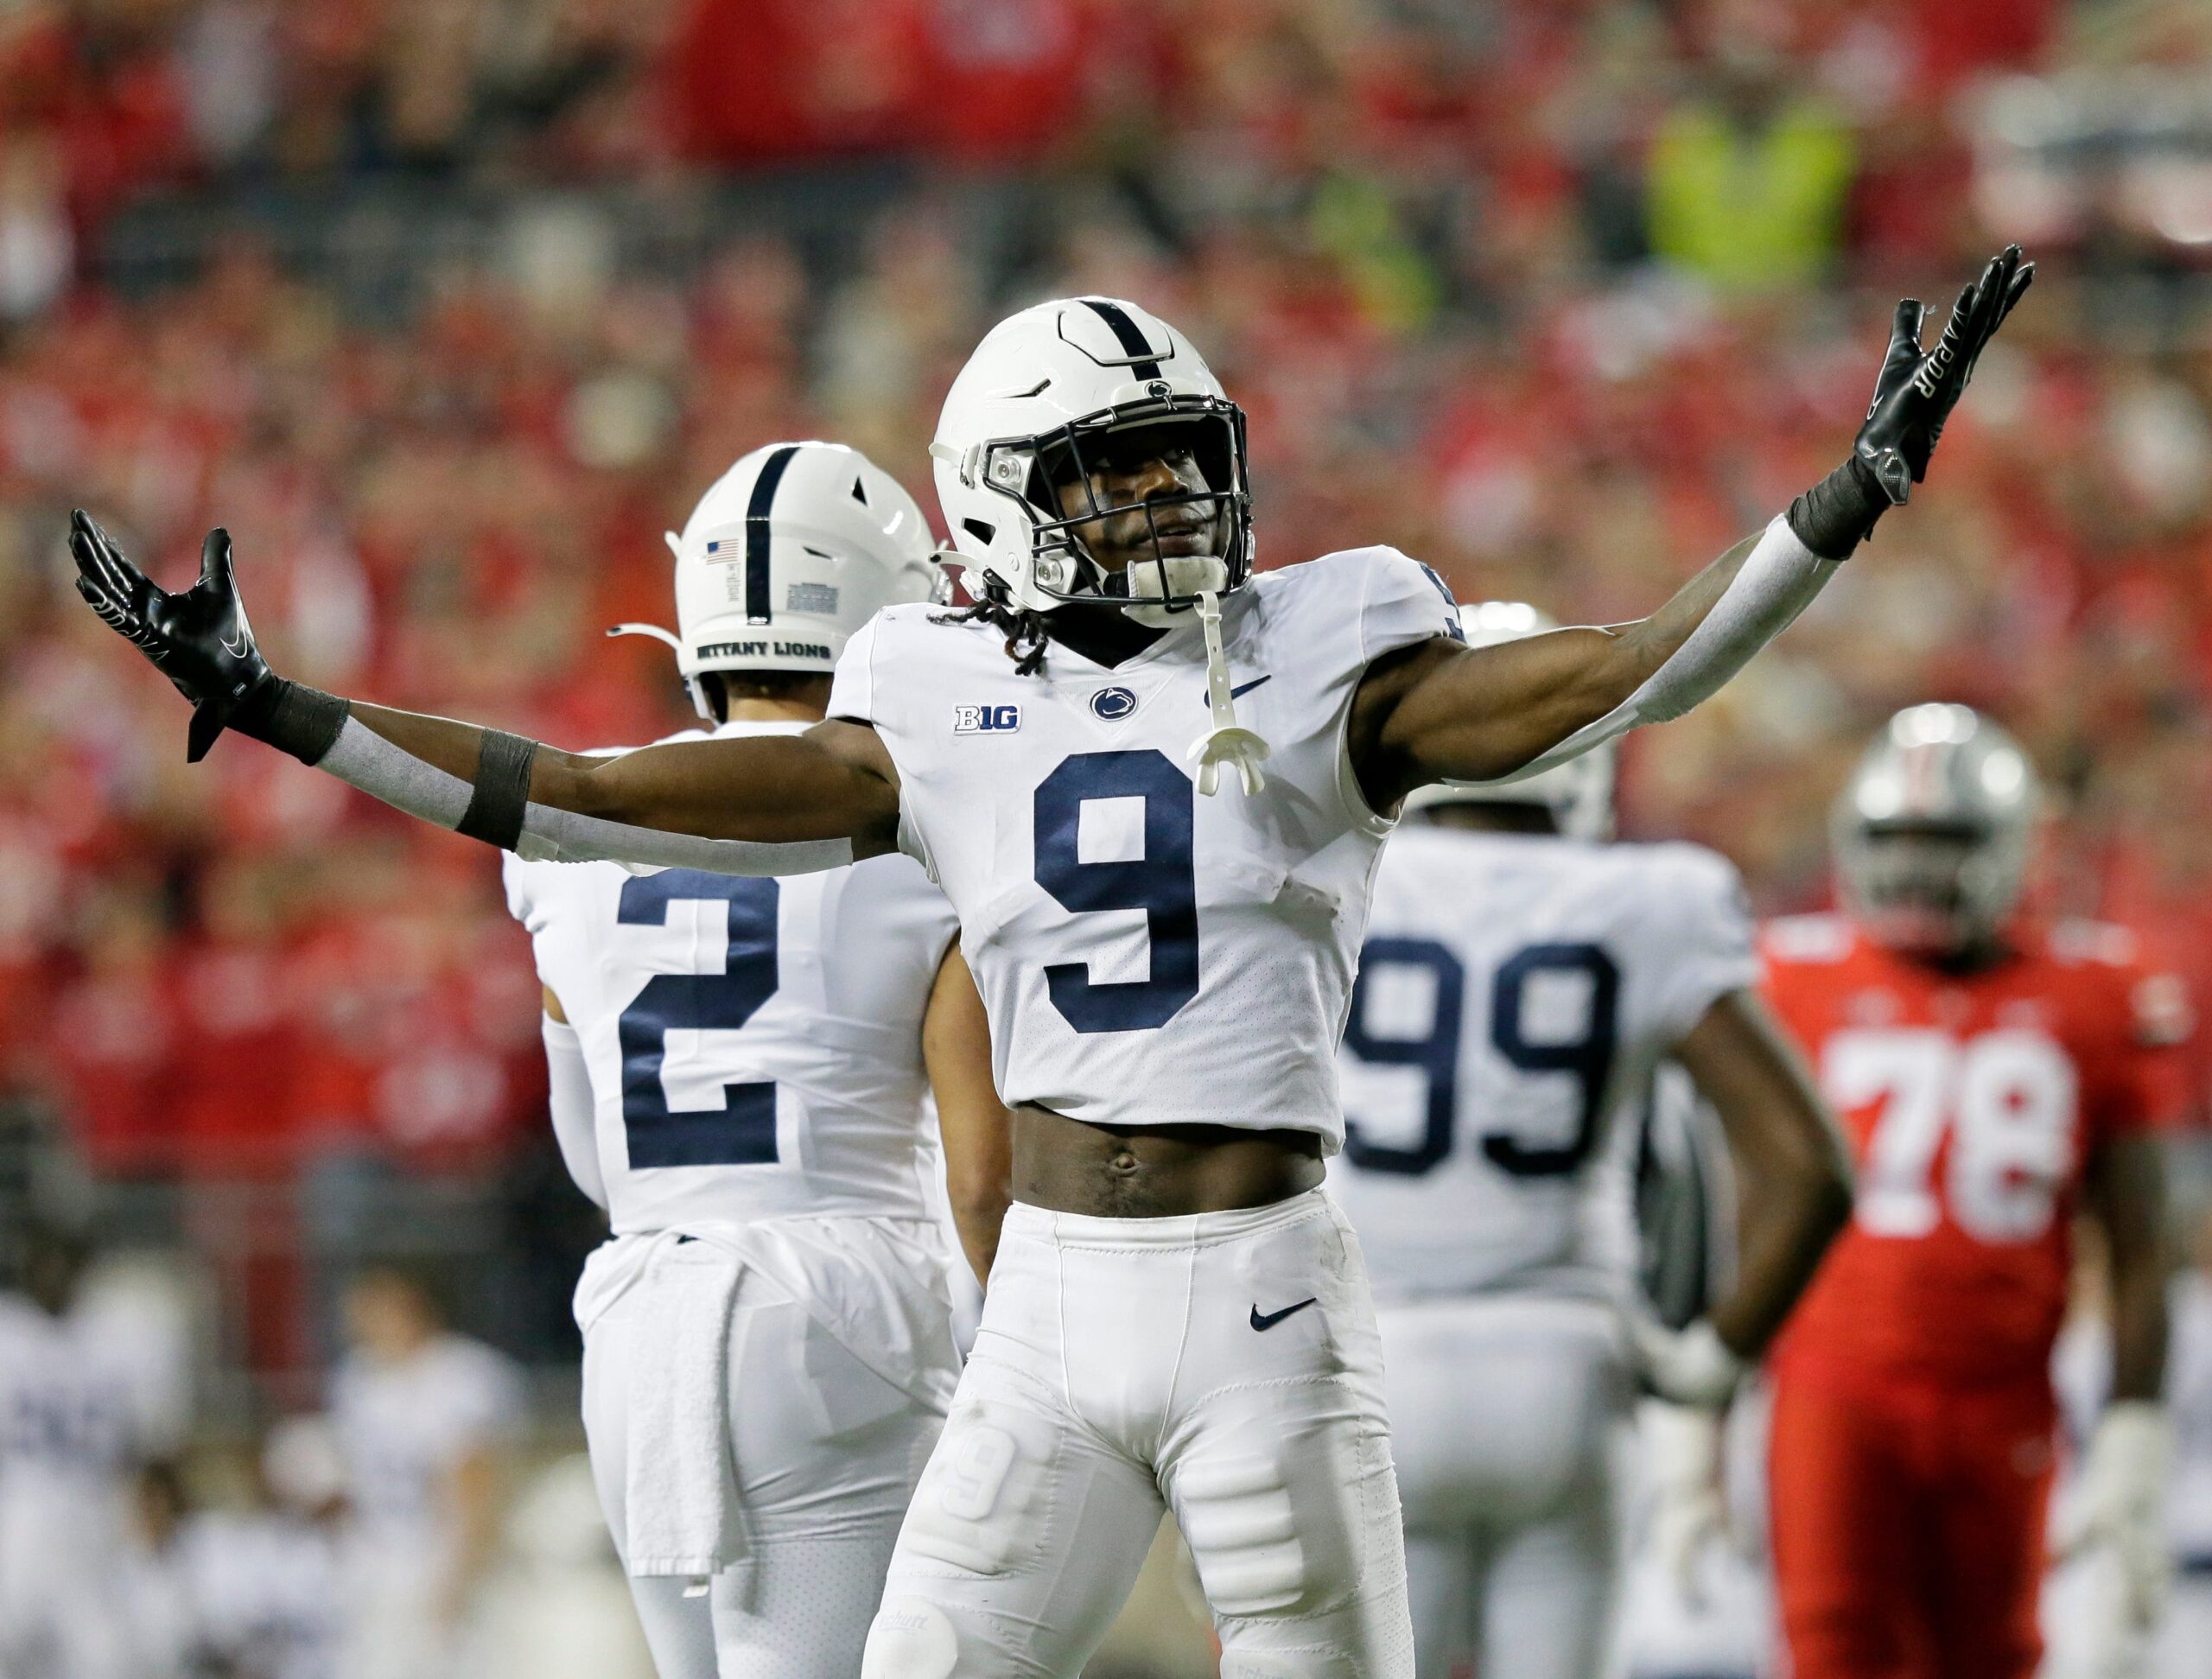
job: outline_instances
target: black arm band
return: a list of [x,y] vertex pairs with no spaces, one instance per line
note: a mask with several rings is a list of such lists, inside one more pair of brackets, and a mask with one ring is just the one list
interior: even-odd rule
[[456,828],[460,834],[507,849],[513,849],[521,836],[525,816],[536,742],[518,735],[488,728],[483,730],[471,799]]
[[1789,528],[1808,550],[1822,559],[1844,560],[1872,531],[1878,518],[1891,505],[1867,464],[1854,454],[1827,476],[1793,501],[1786,516]]
[[350,713],[349,701],[301,684],[272,677],[247,696],[227,722],[230,728],[282,750],[310,766],[318,763],[335,741]]

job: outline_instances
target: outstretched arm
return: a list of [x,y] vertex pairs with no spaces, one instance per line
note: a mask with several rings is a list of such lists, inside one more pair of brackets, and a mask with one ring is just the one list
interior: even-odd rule
[[1649,618],[1618,627],[1568,629],[1479,649],[1438,639],[1390,653],[1370,667],[1355,699],[1350,741],[1354,761],[1370,805],[1387,810],[1414,788],[1435,780],[1500,780],[1535,773],[1640,724],[1675,717],[1710,696],[1802,612],[1888,507],[1907,500],[1980,353],[2031,281],[2034,270],[2010,246],[1961,295],[1938,345],[1924,352],[1919,340],[1923,306],[1910,299],[1900,304],[1869,414],[1844,465],[1797,499],[1759,536],[1730,549]]
[[615,756],[571,754],[475,725],[353,703],[276,677],[259,652],[236,588],[227,532],[213,531],[204,544],[201,575],[192,588],[171,595],[153,584],[81,511],[71,522],[79,594],[195,703],[188,753],[196,760],[226,727],[264,741],[410,814],[531,856],[626,862],[755,874],[810,872],[895,849],[899,807],[896,769],[873,729],[849,722],[825,722],[803,735],[675,742]]
[[[887,753],[871,728],[849,722],[826,722],[803,734],[673,742],[613,756],[573,754],[470,725],[353,703],[345,722],[363,733],[349,744],[343,730],[321,764],[338,773],[398,755],[442,777],[447,805],[483,804],[491,770],[485,760],[487,741],[512,754],[525,817],[519,849],[573,860],[605,855],[646,862],[624,849],[641,843],[630,830],[668,836],[667,860],[678,866],[713,868],[732,842],[800,857],[835,855],[839,863],[895,849],[899,785]],[[677,836],[708,841],[706,848],[677,845]]]

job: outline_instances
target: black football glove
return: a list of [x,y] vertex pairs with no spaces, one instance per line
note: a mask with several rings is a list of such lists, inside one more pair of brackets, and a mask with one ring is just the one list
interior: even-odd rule
[[1890,346],[1865,422],[1853,443],[1854,455],[1866,464],[1891,505],[1906,503],[1912,484],[1923,480],[1933,450],[1985,347],[2033,281],[2035,269],[2014,244],[1991,260],[1978,280],[1962,290],[1943,333],[1933,350],[1923,351],[1919,334],[1926,309],[1917,300],[1906,299],[1897,305]]
[[105,621],[131,641],[196,709],[188,731],[188,760],[199,762],[246,700],[276,679],[257,647],[235,583],[229,534],[219,526],[204,539],[200,576],[191,589],[174,594],[162,590],[125,557],[96,523],[82,509],[73,511],[69,543],[78,567],[77,590]]

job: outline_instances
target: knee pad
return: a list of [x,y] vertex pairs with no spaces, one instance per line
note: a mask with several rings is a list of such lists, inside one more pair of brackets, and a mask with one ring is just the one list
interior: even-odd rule
[[914,1596],[887,1597],[873,1621],[866,1645],[861,1679],[952,1679],[957,1664],[958,1640],[951,1620],[934,1605]]

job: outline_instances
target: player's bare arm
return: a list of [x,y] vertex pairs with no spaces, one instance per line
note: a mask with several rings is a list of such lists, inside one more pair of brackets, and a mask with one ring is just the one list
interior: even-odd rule
[[1803,1291],[1828,1246],[1849,1218],[1853,1197],[1848,1154],[1840,1132],[1804,1068],[1760,1000],[1741,990],[1716,999],[1674,1053],[1719,1116],[1743,1189],[1735,1287],[1711,1309],[1710,1320],[1723,1345],[1746,1363],[1758,1358]]
[[[575,754],[538,745],[531,761],[529,801],[603,822],[705,837],[775,844],[848,837],[868,855],[893,849],[897,816],[897,773],[873,729],[861,724],[828,720],[801,735],[670,742],[613,757]],[[472,785],[480,771],[486,729],[448,720],[353,703],[348,715],[410,755]]]
[[82,511],[73,515],[71,537],[80,595],[195,703],[188,753],[196,761],[226,727],[261,740],[415,815],[505,848],[570,860],[601,858],[742,874],[804,872],[895,849],[898,809],[897,771],[870,728],[829,721],[800,735],[673,742],[614,757],[573,754],[475,725],[347,701],[278,677],[258,649],[237,586],[227,531],[208,533],[199,579],[188,591],[162,591]]
[[1011,1119],[995,1087],[988,1019],[972,976],[956,943],[944,955],[923,1021],[923,1053],[939,1116],[948,1197],[963,1253],[979,1282],[987,1282],[1011,1195]]
[[505,1467],[499,1453],[486,1443],[473,1447],[451,1466],[444,1489],[459,1542],[438,1593],[435,1611],[448,1627],[458,1625],[499,1557],[502,1536],[500,1522],[505,1512]]
[[1675,717],[1711,695],[1802,611],[1890,506],[1903,504],[1924,473],[1943,427],[1987,343],[2032,281],[2034,268],[2008,246],[1960,296],[1940,340],[1930,349],[1921,345],[1922,304],[1901,302],[1868,414],[1846,462],[1794,502],[1784,517],[1715,560],[1649,618],[1622,626],[1573,629],[1478,650],[1440,639],[1377,659],[1356,696],[1349,738],[1353,762],[1370,805],[1387,810],[1414,787],[1436,780],[1487,780],[1533,772],[1637,725]]
[[1614,627],[1572,627],[1478,649],[1440,638],[1386,655],[1371,666],[1355,699],[1351,736],[1364,791],[1378,810],[1390,807],[1414,787],[1436,780],[1493,780],[1514,773],[1607,715],[1658,673],[1734,582],[1756,544],[1756,538],[1740,542],[1706,568],[1650,619]]
[[2159,1143],[2151,1135],[2130,1135],[2110,1139],[2094,1152],[2088,1165],[2084,1183],[2086,1211],[2102,1237],[2106,1254],[2113,1358],[2112,1397],[2115,1402],[2158,1400],[2163,1388],[2168,1328],[2167,1281],[2171,1267],[2166,1242],[2164,1172]]

